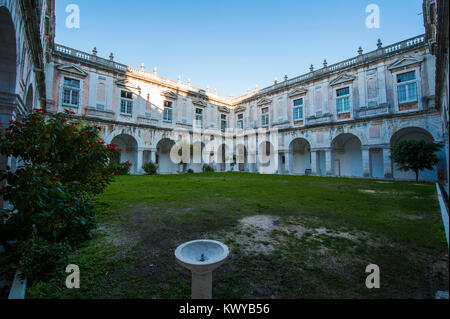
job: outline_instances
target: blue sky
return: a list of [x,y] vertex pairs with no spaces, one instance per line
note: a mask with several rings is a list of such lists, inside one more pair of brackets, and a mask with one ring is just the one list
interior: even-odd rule
[[[107,58],[112,51],[116,61],[138,68],[143,62],[149,72],[157,65],[159,74],[176,80],[180,74],[184,83],[190,78],[194,87],[218,89],[219,94],[236,96],[244,94],[248,88],[254,89],[255,84],[262,88],[272,84],[275,77],[282,80],[285,73],[291,78],[308,72],[311,64],[320,69],[325,58],[332,64],[356,55],[359,45],[367,52],[375,50],[378,37],[387,45],[424,33],[421,0],[318,0],[314,1],[294,0],[190,0],[168,0],[164,1],[140,0],[56,0],[56,42],[70,47],[89,52],[97,46],[98,55]],[[380,7],[380,29],[366,29],[365,20],[368,15],[365,11],[366,6],[372,3]],[[65,10],[68,4],[77,4],[80,9],[80,29],[68,29],[64,23],[68,14]]]

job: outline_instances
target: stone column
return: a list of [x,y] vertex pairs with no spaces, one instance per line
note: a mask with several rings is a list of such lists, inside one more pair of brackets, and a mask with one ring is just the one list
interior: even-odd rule
[[317,164],[317,152],[315,151],[311,151],[311,174],[315,176],[316,176],[318,171]]
[[191,293],[192,299],[212,299],[212,271],[192,271],[192,280]]
[[326,151],[325,149],[325,154],[326,170],[326,174],[327,176],[331,176],[335,174],[334,173],[332,170],[332,151],[331,149],[327,149]]
[[369,149],[368,147],[364,147],[362,150],[362,155],[363,173],[363,177],[369,177],[371,176],[370,169],[370,156]]
[[391,159],[391,150],[390,146],[386,146],[388,147],[383,147],[383,152],[384,172],[384,178],[391,179],[393,178],[392,164]]
[[292,152],[288,152],[290,151],[284,153],[285,155],[285,173],[286,175],[290,175],[292,172],[291,168],[292,162]]
[[143,151],[142,149],[138,149],[137,154],[136,171],[135,173],[138,174],[143,174],[143,167],[142,169],[143,163]]
[[156,164],[156,149],[153,149],[149,152],[151,152],[150,155],[150,159],[152,163]]

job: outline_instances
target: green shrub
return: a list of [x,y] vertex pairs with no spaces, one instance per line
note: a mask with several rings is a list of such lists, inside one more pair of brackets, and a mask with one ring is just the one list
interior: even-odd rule
[[152,162],[147,162],[149,163],[144,164],[142,168],[148,175],[153,175],[157,174],[157,169],[158,169],[157,165]]
[[214,168],[211,166],[207,164],[204,164],[203,167],[203,172],[214,172]]
[[119,163],[111,164],[110,166],[112,170],[113,173],[111,174],[116,175],[129,175],[132,164],[128,161],[123,163]]
[[195,172],[191,169],[188,169],[187,173],[189,174],[193,174]]
[[[31,275],[48,271],[47,263],[57,251],[63,253],[62,246],[73,248],[83,241],[92,237],[92,231],[95,227],[95,213],[91,204],[91,199],[102,192],[112,180],[117,166],[111,162],[120,151],[116,145],[106,145],[100,136],[101,127],[88,125],[80,120],[71,119],[72,112],[68,111],[45,117],[41,110],[35,110],[19,121],[10,121],[10,126],[4,132],[0,130],[0,154],[5,156],[19,158],[25,163],[14,172],[8,167],[0,172],[0,183],[7,186],[0,189],[0,195],[12,204],[12,209],[4,212],[0,217],[0,240],[4,242],[11,240],[18,240],[19,252],[23,251],[25,271]],[[128,170],[131,164],[124,163]],[[34,248],[26,249],[27,245]]]
[[24,277],[32,278],[39,280],[46,279],[47,275],[55,269],[57,265],[66,263],[67,258],[67,254],[70,250],[70,247],[64,243],[49,242],[39,237],[31,237],[25,241],[20,242],[15,253],[17,254],[17,259],[20,260],[18,265]]
[[18,170],[14,173],[8,171],[5,175],[9,183],[7,191],[4,195],[4,199],[9,201],[16,211],[4,222],[3,226],[9,233],[9,239],[27,240],[33,232],[38,236],[46,240],[56,242],[67,242],[74,246],[92,237],[92,231],[95,226],[95,214],[91,204],[90,196],[81,190],[80,184],[77,182],[62,184],[58,178],[51,174],[50,169],[42,165],[35,165]]

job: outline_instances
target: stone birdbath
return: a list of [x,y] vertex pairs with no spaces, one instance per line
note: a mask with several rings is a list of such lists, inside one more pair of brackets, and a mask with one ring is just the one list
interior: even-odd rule
[[178,262],[184,267],[190,270],[192,274],[192,299],[212,299],[212,271],[222,265],[229,256],[229,248],[221,242],[210,240],[194,240],[183,244],[176,248],[175,252],[175,256]]

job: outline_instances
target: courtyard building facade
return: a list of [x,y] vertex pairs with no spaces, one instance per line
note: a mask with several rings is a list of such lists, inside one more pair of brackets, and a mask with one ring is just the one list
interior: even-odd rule
[[[100,57],[96,48],[90,53],[54,43],[54,1],[20,1],[0,0],[3,39],[7,39],[7,47],[1,49],[2,74],[0,96],[2,126],[7,127],[8,120],[14,119],[33,107],[43,108],[49,113],[61,112],[68,109],[80,117],[101,127],[105,142],[115,144],[122,150],[120,161],[132,163],[131,174],[143,174],[142,165],[150,161],[158,164],[159,173],[166,174],[181,172],[191,169],[195,172],[201,172],[204,164],[210,164],[217,171],[238,171],[277,174],[334,176],[368,178],[415,179],[414,172],[400,172],[391,160],[390,152],[393,145],[404,140],[417,139],[447,143],[447,151],[440,152],[442,162],[432,170],[421,172],[420,179],[430,181],[448,181],[448,167],[444,164],[448,159],[448,132],[443,129],[441,108],[436,104],[436,58],[429,49],[427,35],[421,35],[385,46],[380,39],[367,54],[360,47],[352,58],[330,65],[325,60],[319,68],[310,67],[309,72],[291,79],[286,76],[269,87],[248,92],[241,97],[227,97],[219,95],[216,90],[195,88],[189,81],[167,79],[159,74],[156,68],[149,71],[143,66],[134,68],[115,61],[112,52],[107,59]],[[201,151],[201,156],[192,155],[180,162],[173,162],[173,150],[187,133],[189,148]],[[31,4],[34,19],[22,21],[23,12]]]
[[[132,173],[141,174],[143,164],[149,161],[158,163],[160,173],[175,173],[190,168],[197,172],[202,170],[202,163],[173,163],[169,151],[180,140],[174,131],[185,130],[192,135],[196,129],[202,129],[201,146],[224,138],[222,132],[231,131],[234,136],[233,150],[234,160],[224,157],[224,144],[216,143],[217,149],[207,150],[213,159],[202,162],[213,165],[217,171],[240,171],[282,174],[413,179],[413,172],[400,172],[390,160],[390,151],[393,145],[403,140],[416,139],[439,142],[444,140],[441,117],[435,105],[435,58],[429,51],[424,35],[420,35],[385,47],[379,40],[376,50],[364,54],[360,47],[357,56],[329,66],[325,60],[321,68],[292,79],[287,78],[271,86],[236,98],[220,96],[215,92],[199,89],[181,81],[164,78],[157,71],[147,72],[144,66],[138,69],[115,62],[112,54],[108,60],[97,56],[97,50],[87,53],[56,44],[53,53],[53,59],[46,67],[48,100],[47,111],[57,113],[69,108],[79,116],[102,126],[105,142],[117,144],[123,150],[121,161],[129,160],[133,164]],[[268,170],[260,162],[248,160],[252,155],[255,159],[261,151],[260,140],[265,130],[269,135],[277,130],[276,153],[278,165]],[[438,166],[433,170],[421,172],[420,179],[429,181],[445,178],[445,168]],[[250,154],[247,130],[257,130],[255,154]],[[445,162],[445,152],[439,154]]]

